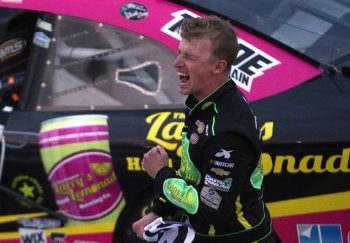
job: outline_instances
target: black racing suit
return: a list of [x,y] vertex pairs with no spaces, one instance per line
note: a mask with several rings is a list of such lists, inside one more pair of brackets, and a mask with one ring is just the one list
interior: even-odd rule
[[268,211],[263,202],[261,189],[263,176],[260,160],[261,150],[261,143],[255,117],[245,99],[232,80],[228,80],[214,92],[198,103],[194,97],[190,95],[186,101],[186,115],[185,124],[182,135],[182,142],[183,148],[180,167],[176,172],[173,168],[165,167],[158,172],[155,179],[155,191],[160,197],[151,210],[161,216],[171,214],[180,209],[184,211],[196,233],[195,242],[252,242],[261,241],[270,237],[272,230],[271,220]]

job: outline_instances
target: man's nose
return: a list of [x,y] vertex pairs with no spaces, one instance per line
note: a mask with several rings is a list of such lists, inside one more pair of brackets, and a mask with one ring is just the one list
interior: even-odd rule
[[181,55],[177,55],[176,59],[174,60],[173,65],[175,67],[179,67],[180,66],[182,62]]

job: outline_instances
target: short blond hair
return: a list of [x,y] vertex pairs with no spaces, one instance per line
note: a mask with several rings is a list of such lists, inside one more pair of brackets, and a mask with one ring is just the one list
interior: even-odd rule
[[182,24],[180,33],[181,37],[187,40],[190,40],[194,38],[207,38],[211,41],[212,45],[213,53],[212,52],[213,58],[222,59],[226,61],[228,65],[226,71],[229,71],[231,66],[234,62],[237,56],[238,52],[238,44],[237,37],[236,33],[230,24],[222,19],[214,15],[208,15],[210,16],[189,19],[185,19]]

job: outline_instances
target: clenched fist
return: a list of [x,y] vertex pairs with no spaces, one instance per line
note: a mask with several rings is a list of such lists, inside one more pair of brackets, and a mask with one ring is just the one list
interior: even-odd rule
[[154,179],[158,172],[160,170],[164,167],[168,166],[168,155],[164,148],[158,145],[157,145],[144,154],[142,163],[144,168],[148,175]]

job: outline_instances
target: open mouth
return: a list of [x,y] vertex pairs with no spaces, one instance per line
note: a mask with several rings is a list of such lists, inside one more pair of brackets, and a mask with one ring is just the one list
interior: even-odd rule
[[185,83],[189,80],[190,76],[184,73],[182,73],[178,72],[180,83]]

